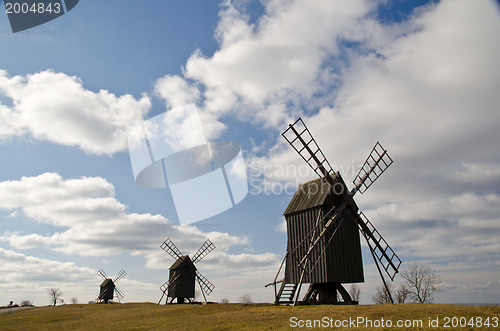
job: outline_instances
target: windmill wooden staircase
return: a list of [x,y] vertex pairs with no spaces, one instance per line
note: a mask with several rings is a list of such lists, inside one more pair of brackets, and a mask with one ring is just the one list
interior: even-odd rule
[[279,291],[275,300],[275,304],[278,305],[287,304],[285,305],[293,304],[294,302],[294,298],[297,288],[298,284],[288,284],[283,281]]

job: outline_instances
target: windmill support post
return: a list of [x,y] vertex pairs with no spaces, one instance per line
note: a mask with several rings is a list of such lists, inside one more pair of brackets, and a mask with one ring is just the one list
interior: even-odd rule
[[375,262],[377,269],[382,280],[384,286],[386,290],[390,300],[393,305],[394,303],[394,299],[393,301],[392,295],[386,282],[376,257],[373,249],[365,234],[363,233],[364,235],[370,250],[372,256]]

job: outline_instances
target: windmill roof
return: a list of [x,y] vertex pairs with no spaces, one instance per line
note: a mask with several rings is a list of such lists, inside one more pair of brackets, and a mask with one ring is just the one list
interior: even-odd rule
[[195,270],[194,264],[188,255],[183,255],[185,256],[182,256],[175,261],[169,269],[172,270],[181,268],[189,266],[192,266]]
[[107,286],[109,283],[114,284],[112,280],[113,279],[108,279],[110,278],[106,279],[102,282],[100,286],[103,287]]
[[329,187],[321,177],[317,179],[313,180],[300,184],[298,188],[287,207],[284,213],[284,215],[290,214],[296,212],[313,208],[318,206],[322,206],[328,196],[329,191]]
[[[318,178],[301,184],[298,188],[283,214],[287,215],[321,206],[330,202],[340,195],[334,192],[333,192],[329,184],[322,178]],[[344,192],[347,193],[347,188],[340,174],[337,172],[334,177],[335,181],[335,186],[340,185],[344,188]],[[335,187],[337,191],[340,188]]]

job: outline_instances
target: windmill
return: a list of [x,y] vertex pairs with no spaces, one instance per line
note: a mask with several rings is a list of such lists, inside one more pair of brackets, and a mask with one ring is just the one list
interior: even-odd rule
[[119,302],[124,296],[123,292],[118,289],[115,284],[117,281],[126,275],[126,272],[122,269],[117,276],[113,279],[109,278],[101,268],[97,273],[104,279],[100,286],[100,292],[97,300],[101,303],[107,303],[112,300],[115,293]]
[[200,261],[214,249],[215,245],[208,239],[204,243],[193,256],[192,260],[188,255],[183,255],[171,240],[167,238],[160,247],[176,260],[169,269],[169,278],[160,288],[162,295],[158,303],[158,305],[166,294],[165,304],[169,303],[167,298],[171,297],[170,304],[176,298],[178,303],[184,303],[186,299],[192,303],[195,296],[195,283],[197,280],[206,303],[206,295],[209,295],[215,287],[211,282],[198,271],[194,264]]
[[[286,140],[320,178],[300,185],[284,213],[287,225],[287,233],[288,239],[287,252],[273,282],[265,286],[274,285],[275,295],[275,304],[297,304],[302,284],[310,283],[307,293],[303,298],[303,302],[337,303],[337,291],[341,295],[345,304],[354,303],[341,283],[355,283],[364,281],[360,239],[359,232],[365,238],[386,290],[387,286],[381,267],[392,281],[398,272],[401,262],[399,258],[372,224],[358,208],[353,198],[358,191],[363,194],[393,162],[385,149],[377,142],[353,182],[354,188],[348,189],[339,172],[335,172],[300,117],[281,134]],[[285,263],[285,274],[282,280],[277,280]],[[281,286],[277,289],[279,282]]]

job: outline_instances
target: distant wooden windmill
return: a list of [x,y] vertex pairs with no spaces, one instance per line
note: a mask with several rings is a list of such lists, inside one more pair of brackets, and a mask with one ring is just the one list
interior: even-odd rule
[[113,300],[114,295],[115,293],[119,302],[124,296],[123,292],[118,289],[115,284],[120,279],[126,275],[126,272],[122,269],[117,276],[113,279],[109,278],[101,268],[97,273],[105,280],[101,283],[99,295],[97,300],[101,303],[107,303]]
[[[355,187],[349,191],[339,172],[334,172],[326,158],[300,117],[282,135],[320,178],[301,184],[284,212],[287,228],[287,252],[273,282],[267,285],[274,285],[275,293],[275,304],[298,304],[301,285],[306,283],[310,284],[303,302],[337,303],[337,291],[342,297],[344,303],[354,303],[341,283],[355,283],[364,281],[362,258],[359,231],[364,236],[386,289],[387,285],[380,267],[381,265],[392,281],[398,272],[401,262],[399,258],[372,224],[358,208],[352,197],[358,192],[364,193],[373,183],[393,162],[385,149],[377,142],[361,169],[353,181]],[[285,274],[282,280],[277,280],[285,263]],[[277,289],[279,282],[281,286]]]
[[[192,260],[188,255],[183,255],[171,240],[167,238],[160,247],[176,260],[169,269],[170,270],[169,279],[160,288],[162,295],[158,303],[159,305],[165,295],[167,296],[165,304],[170,303],[175,299],[177,303],[193,302],[195,295],[195,280],[199,285],[206,303],[206,298],[205,294],[208,295],[212,292],[215,286],[197,270],[194,264],[200,261],[216,247],[208,238],[205,242],[194,255]],[[167,301],[170,296],[170,302]]]

